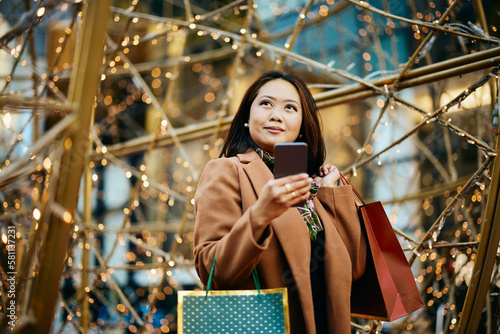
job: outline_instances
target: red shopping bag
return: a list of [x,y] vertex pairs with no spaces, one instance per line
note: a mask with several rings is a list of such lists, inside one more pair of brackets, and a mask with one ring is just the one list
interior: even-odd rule
[[[365,230],[370,250],[367,255],[366,271],[361,278],[353,282],[351,294],[351,316],[386,321],[392,321],[407,315],[423,307],[423,302],[412,272],[404,253],[381,203],[377,202],[366,204],[352,185],[353,191],[364,205],[358,207],[358,213],[362,226]],[[342,174],[341,177],[344,184],[350,185],[346,178]]]

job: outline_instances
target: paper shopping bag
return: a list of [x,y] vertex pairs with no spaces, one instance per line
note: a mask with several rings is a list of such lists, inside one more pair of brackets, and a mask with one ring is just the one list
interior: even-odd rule
[[370,251],[367,257],[367,264],[365,274],[358,280],[353,282],[351,297],[351,311],[353,316],[388,321],[392,321],[407,315],[423,307],[424,305],[410,267],[384,210],[380,202],[375,202],[359,207],[358,213],[366,231]]
[[[366,204],[352,185],[353,191],[364,205],[358,207],[358,213],[362,227],[365,231],[369,245],[365,273],[361,278],[353,282],[351,293],[351,316],[387,321],[392,321],[407,315],[423,307],[423,302],[410,267],[381,202],[377,202]],[[342,183],[350,185],[346,178],[341,174]]]
[[201,334],[226,333],[243,333],[290,334],[287,288],[260,289],[257,272],[254,268],[253,276],[257,290],[210,290],[213,277],[215,262],[215,257],[213,264],[206,291],[178,291],[178,334],[197,333]]
[[206,298],[205,291],[180,291],[178,297],[178,334],[197,333],[204,333],[208,334],[219,333],[265,333],[272,334],[281,333],[286,334],[290,333],[289,329],[288,308],[288,301],[286,288],[277,289],[261,289],[260,294],[255,290],[236,290],[210,291]]

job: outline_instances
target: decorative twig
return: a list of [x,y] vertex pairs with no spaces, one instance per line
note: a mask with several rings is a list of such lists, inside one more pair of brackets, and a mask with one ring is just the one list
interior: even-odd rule
[[[6,33],[0,38],[0,47],[3,47],[15,38],[21,36],[25,32],[32,29],[41,22],[41,17],[48,13],[60,4],[64,2],[63,0],[49,0],[44,2],[40,2],[39,6],[32,9],[28,12],[23,13],[14,26]],[[44,9],[40,16],[39,9],[43,7]]]
[[467,193],[484,175],[485,170],[487,169],[492,162],[495,156],[488,156],[488,157],[483,164],[462,187],[442,212],[427,232],[421,239],[410,258],[409,261],[410,266],[412,265],[418,255],[417,254],[423,250],[426,244],[431,238],[435,237],[435,231],[441,229],[443,224],[446,217],[451,214],[458,201],[462,199]]
[[20,158],[18,158],[0,171],[0,188],[1,188],[16,178],[23,174],[23,169],[27,166],[29,162],[47,147],[53,144],[55,139],[75,121],[77,115],[70,115],[59,122],[48,131],[47,131],[45,135],[32,146],[29,153]]
[[101,255],[98,247],[94,243],[86,230],[82,228],[82,230],[85,235],[88,242],[92,248],[95,256],[98,261],[105,269],[106,276],[107,276],[115,290],[126,307],[128,308],[136,322],[140,325],[142,325],[143,321],[130,303],[130,302],[121,289],[114,279],[112,275],[108,270],[108,267],[105,260]]
[[[389,18],[402,22],[408,23],[412,25],[418,26],[425,27],[434,31],[439,31],[475,40],[487,42],[493,44],[500,45],[500,40],[493,39],[488,37],[479,36],[463,33],[450,27],[446,25],[442,25],[438,23],[429,23],[422,21],[418,20],[414,20],[399,16],[390,13],[379,9],[371,5],[367,1],[347,0],[346,1],[383,16]],[[442,15],[442,18],[446,16],[446,13]]]
[[[433,29],[424,39],[417,48],[414,52],[401,71],[398,77],[391,86],[391,91],[398,86],[400,80],[405,76],[406,72],[414,63],[416,58],[419,56],[426,46],[435,36],[435,32]],[[460,0],[454,0],[452,4],[448,8],[438,21],[436,25],[442,25],[447,18],[451,12],[458,4]]]
[[[315,0],[310,0],[305,7],[298,16],[296,22],[293,32],[289,37],[285,45],[286,50],[289,51],[291,50],[297,38],[297,37],[303,26],[306,18]],[[281,55],[280,59],[276,63],[276,70],[282,70],[284,66],[286,59],[286,55]]]

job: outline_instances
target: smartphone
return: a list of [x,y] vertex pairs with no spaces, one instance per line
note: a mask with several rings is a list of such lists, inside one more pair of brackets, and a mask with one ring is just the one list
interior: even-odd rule
[[[277,143],[274,147],[274,158],[275,178],[280,178],[285,176],[303,173],[307,173],[307,144],[302,142],[291,142],[289,143]],[[304,206],[305,201],[301,202],[294,206]]]
[[288,143],[279,143],[275,144],[274,149],[275,160],[274,161],[275,174],[275,178],[279,178],[290,175],[302,173],[307,173],[307,144],[302,142],[292,142]]

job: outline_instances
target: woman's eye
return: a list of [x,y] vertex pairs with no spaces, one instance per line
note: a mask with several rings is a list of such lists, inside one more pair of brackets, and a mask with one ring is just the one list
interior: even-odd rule
[[287,104],[286,109],[290,109],[296,111],[297,111],[297,108],[293,105],[288,105]]
[[259,104],[265,106],[271,105],[272,104],[268,101],[263,101]]

